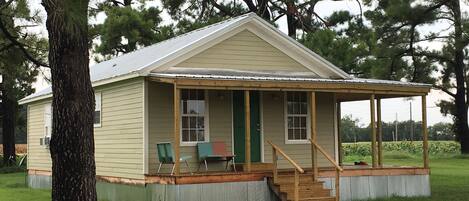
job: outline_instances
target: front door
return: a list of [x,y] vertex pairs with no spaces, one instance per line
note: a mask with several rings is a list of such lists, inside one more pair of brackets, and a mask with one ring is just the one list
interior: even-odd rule
[[[233,91],[233,110],[234,148],[234,152],[236,156],[235,161],[238,163],[245,163],[245,121],[244,98],[244,91]],[[259,92],[257,91],[250,91],[250,96],[251,130],[251,162],[261,162],[261,144],[260,127],[261,129],[260,120],[260,109],[259,105],[260,101]]]

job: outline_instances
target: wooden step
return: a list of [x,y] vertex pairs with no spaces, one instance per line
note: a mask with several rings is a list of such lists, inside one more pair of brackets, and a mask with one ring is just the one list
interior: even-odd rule
[[[276,183],[294,183],[294,175],[279,175]],[[311,175],[300,175],[299,180],[300,178],[300,183],[312,183],[313,181],[313,179]],[[314,183],[325,183],[322,181],[317,181]]]
[[[299,186],[299,190],[309,191],[326,190],[330,190],[328,189],[324,189],[323,185],[319,183],[314,183],[316,184],[300,184]],[[289,191],[294,189],[294,185],[290,185],[289,183],[288,185],[282,184],[284,185],[279,185],[280,187],[280,191],[285,192]]]
[[[309,174],[303,174],[298,178],[300,179],[298,187],[299,195],[299,200],[308,201],[335,201],[335,197],[331,196],[331,190],[324,188],[324,182],[320,181],[313,182],[313,177]],[[274,192],[278,195],[280,199],[285,201],[290,200],[294,200],[294,175],[283,174],[278,176],[278,179],[274,185],[272,182],[272,178],[268,178],[269,185]]]
[[[300,199],[311,198],[320,198],[332,196],[329,194],[331,194],[330,191],[322,189],[323,190],[315,191],[299,191],[299,197]],[[287,200],[294,199],[294,191],[293,190],[291,191],[285,192],[287,195]]]
[[[335,197],[317,197],[313,198],[301,198],[298,200],[303,201],[335,201]],[[290,199],[288,200],[290,201]]]

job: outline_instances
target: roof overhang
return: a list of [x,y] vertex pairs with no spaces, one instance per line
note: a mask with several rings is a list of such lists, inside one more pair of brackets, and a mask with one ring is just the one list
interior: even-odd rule
[[[176,84],[180,88],[196,88],[209,89],[232,90],[267,90],[290,91],[302,91],[335,92],[339,95],[338,100],[341,101],[364,100],[369,98],[369,94],[374,94],[379,98],[392,98],[399,97],[420,96],[427,95],[430,91],[431,85],[415,83],[402,82],[382,80],[360,79],[333,79],[311,78],[302,78],[275,76],[245,76],[213,75],[187,74],[152,73],[149,77],[150,80],[160,82]],[[350,96],[350,94],[363,94],[361,95]],[[342,96],[340,94],[349,94]]]

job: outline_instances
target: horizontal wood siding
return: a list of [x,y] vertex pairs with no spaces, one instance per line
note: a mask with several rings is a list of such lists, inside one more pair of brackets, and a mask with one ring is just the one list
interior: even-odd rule
[[249,31],[245,30],[192,57],[181,63],[176,65],[176,67],[205,68],[231,69],[244,70],[271,71],[285,71],[308,72],[312,72],[282,52],[254,34]]
[[111,84],[96,88],[95,92],[101,92],[102,98],[102,120],[101,127],[95,129],[95,146],[96,150],[95,155],[97,170],[97,175],[131,178],[144,178],[143,161],[143,100],[143,82],[143,78],[128,80]]
[[[115,83],[99,87],[94,90],[100,92],[102,97],[102,118],[101,127],[95,128],[95,155],[97,175],[140,179],[144,178],[143,169],[143,78],[139,78]],[[39,145],[39,138],[44,136],[43,126],[44,118],[44,104],[51,101],[42,101],[28,105],[28,169],[44,170],[49,171],[51,170],[50,154],[48,149]]]
[[[149,174],[156,174],[159,162],[157,156],[156,144],[163,142],[172,142],[174,145],[173,130],[173,85],[152,82],[148,82],[149,134],[149,140],[148,144],[149,150]],[[224,141],[227,145],[227,151],[231,151],[232,132],[231,121],[231,91],[209,91],[209,131],[210,141]],[[198,165],[197,153],[196,146],[181,146],[181,156],[189,156],[193,157],[189,161],[189,165],[194,172],[197,169]],[[209,170],[219,170],[225,167],[223,163],[209,163]],[[170,172],[171,165],[163,165],[160,173],[166,173]],[[188,171],[185,164],[181,164],[181,171],[186,172]]]
[[[263,92],[263,122],[264,140],[270,140],[279,147],[303,168],[311,168],[311,144],[286,144],[285,141],[284,97],[284,92]],[[317,118],[318,142],[333,158],[335,153],[334,122],[333,97],[333,93],[317,93]],[[272,148],[268,143],[264,143],[264,154],[265,162],[272,162]],[[281,158],[279,160],[279,168],[293,168],[285,159]],[[321,155],[318,159],[321,167],[326,166],[328,167],[332,165]]]
[[43,138],[45,134],[44,127],[44,109],[45,105],[51,103],[51,98],[45,100],[32,103],[28,105],[27,124],[27,149],[28,155],[27,168],[30,169],[49,171],[51,170],[51,163],[50,152],[48,148],[40,145],[40,138]]

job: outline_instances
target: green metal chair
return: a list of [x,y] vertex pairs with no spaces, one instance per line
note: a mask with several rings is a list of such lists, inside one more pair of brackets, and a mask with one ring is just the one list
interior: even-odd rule
[[[159,165],[157,173],[159,173],[161,168],[163,164],[172,164],[171,176],[172,174],[173,176],[175,167],[175,162],[173,154],[173,149],[171,143],[158,143],[157,146],[157,150],[159,162],[160,162]],[[184,162],[186,165],[190,173],[191,175],[192,173],[187,161],[188,159],[193,158],[190,156],[181,156],[179,159],[180,162]]]

